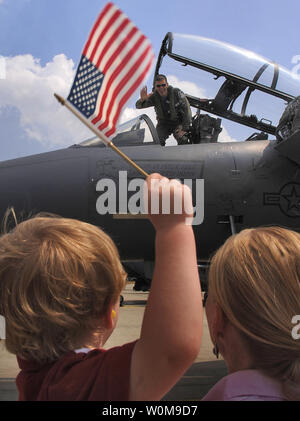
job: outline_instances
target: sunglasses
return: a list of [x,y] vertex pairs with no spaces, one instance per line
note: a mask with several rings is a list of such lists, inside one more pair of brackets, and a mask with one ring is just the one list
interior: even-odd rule
[[162,87],[166,87],[166,84],[157,84],[156,87],[158,88]]

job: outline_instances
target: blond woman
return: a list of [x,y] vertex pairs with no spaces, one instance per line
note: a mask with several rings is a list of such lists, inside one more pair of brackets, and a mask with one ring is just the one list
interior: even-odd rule
[[204,400],[300,400],[300,341],[295,334],[295,316],[300,314],[300,237],[298,233],[277,227],[267,227],[265,228],[249,229],[229,238],[212,259],[209,274],[209,289],[206,304],[206,312],[211,337],[216,355],[221,354],[224,358],[228,369],[229,375],[224,378],[205,396]]

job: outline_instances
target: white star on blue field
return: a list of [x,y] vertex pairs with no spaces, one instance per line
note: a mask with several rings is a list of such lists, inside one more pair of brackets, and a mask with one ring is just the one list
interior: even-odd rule
[[97,97],[103,81],[104,74],[100,71],[83,55],[78,66],[78,70],[72,87],[69,95],[68,100],[83,114],[88,118],[93,114],[96,106]]

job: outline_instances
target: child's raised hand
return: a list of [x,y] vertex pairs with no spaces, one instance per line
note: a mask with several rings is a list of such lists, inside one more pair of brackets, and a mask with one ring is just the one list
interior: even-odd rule
[[166,229],[175,224],[184,223],[187,225],[191,225],[193,217],[193,211],[192,196],[189,187],[176,180],[171,180],[156,173],[154,173],[147,177],[146,181],[144,199],[145,197],[145,208],[148,213],[150,219],[156,229]]

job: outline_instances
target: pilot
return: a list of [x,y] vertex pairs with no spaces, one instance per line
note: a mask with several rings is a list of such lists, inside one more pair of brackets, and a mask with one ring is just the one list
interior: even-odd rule
[[141,89],[140,98],[136,103],[136,108],[139,109],[146,108],[154,106],[158,123],[156,128],[157,130],[161,145],[165,146],[166,139],[172,134],[173,134],[179,145],[188,144],[189,140],[187,134],[190,128],[192,120],[192,116],[189,103],[183,92],[179,89],[168,85],[167,79],[165,75],[160,74],[155,77],[154,93],[147,94],[147,88],[146,86]]

